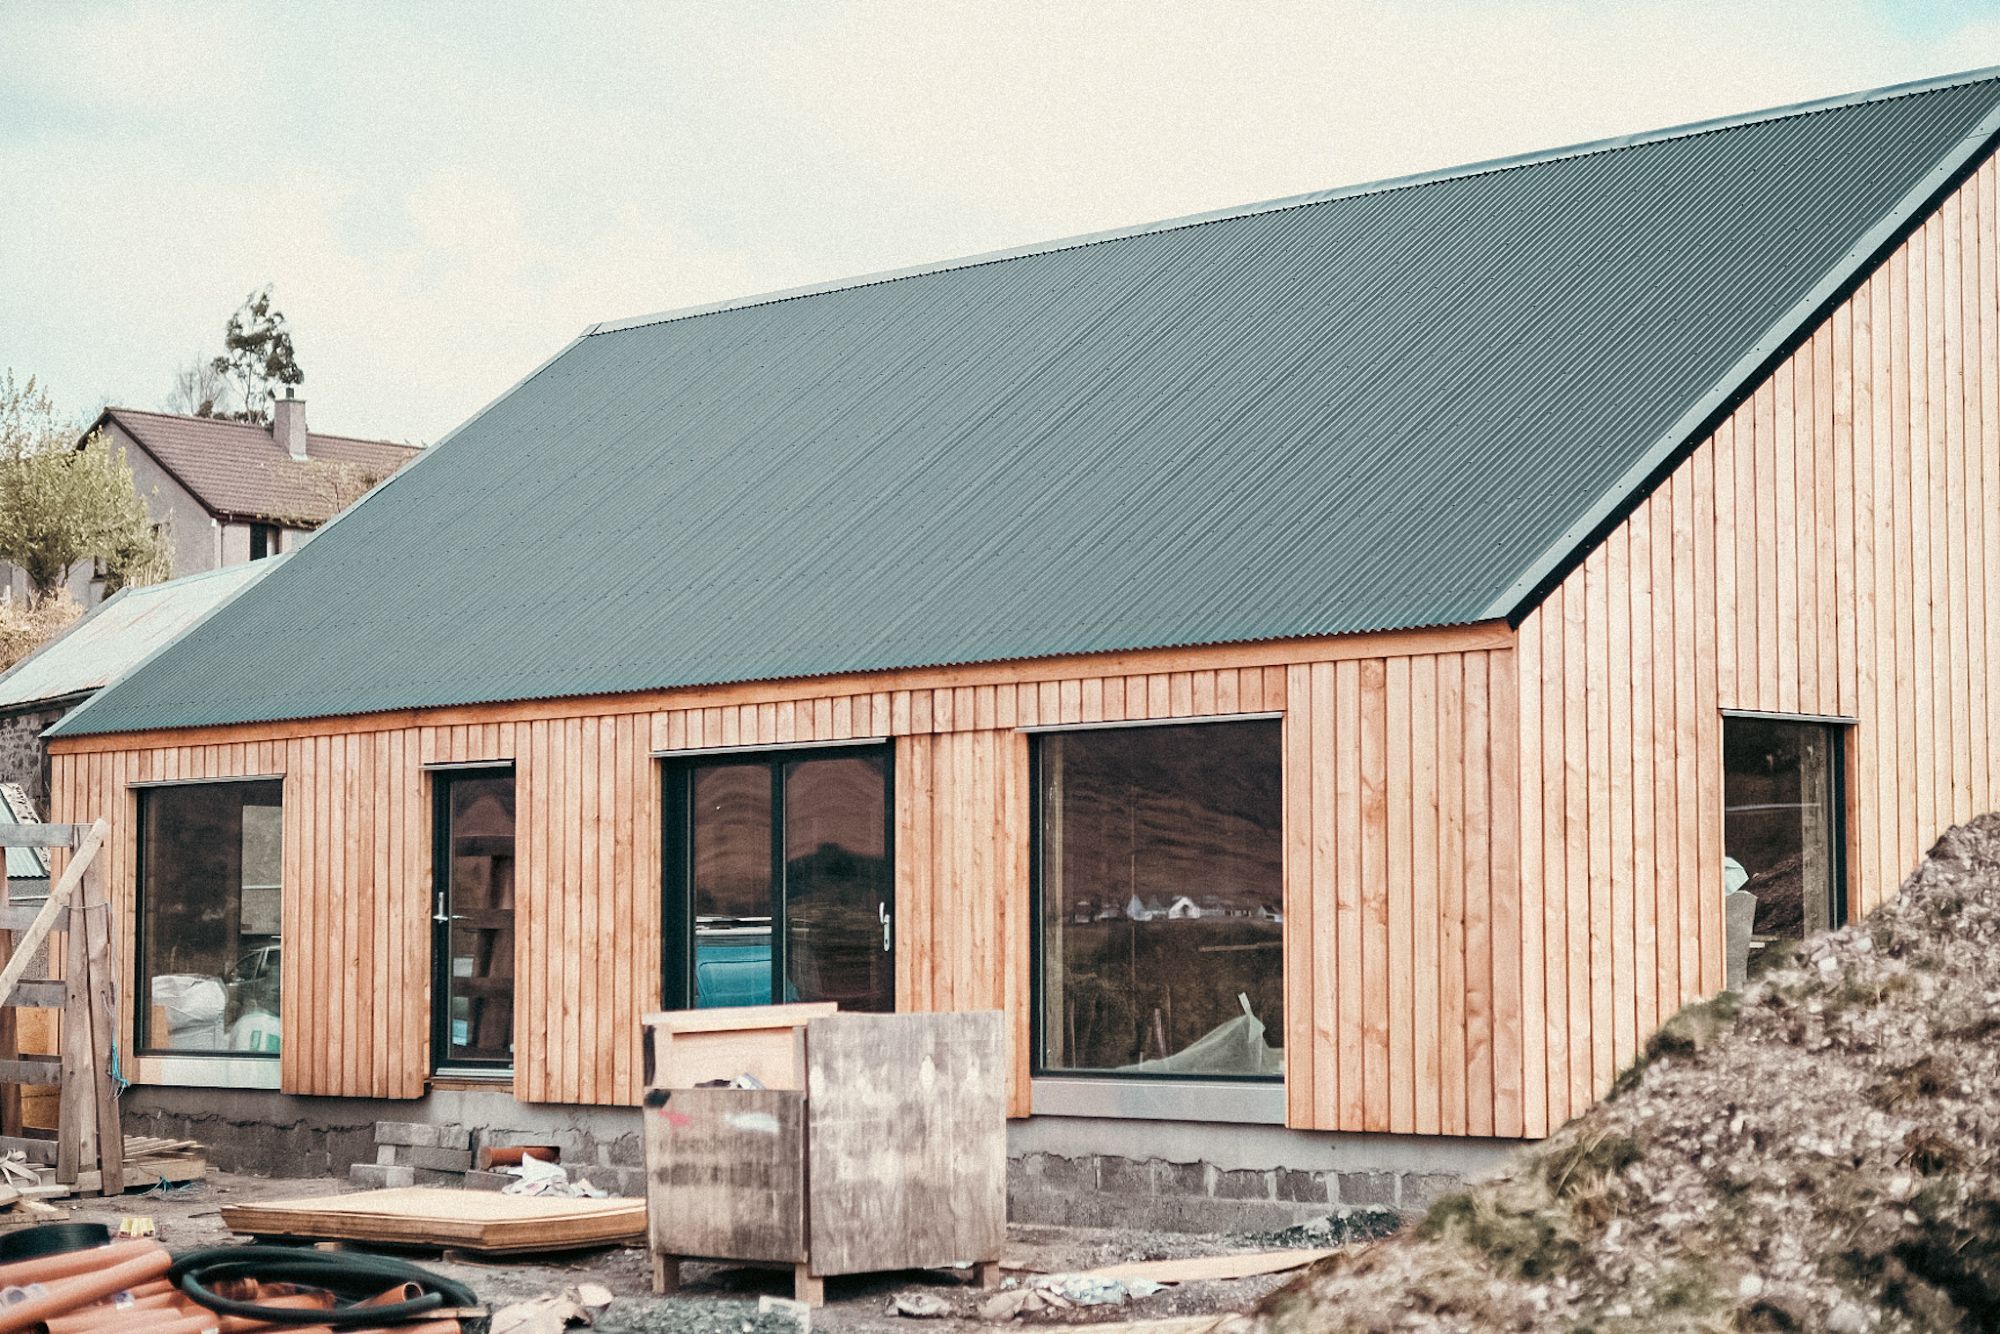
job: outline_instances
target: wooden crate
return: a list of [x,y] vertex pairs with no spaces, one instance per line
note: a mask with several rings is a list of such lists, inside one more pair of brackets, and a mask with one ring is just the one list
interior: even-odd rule
[[[645,1123],[649,1234],[657,1292],[674,1291],[685,1258],[792,1266],[798,1299],[818,1305],[829,1275],[975,1264],[982,1282],[994,1279],[1005,1234],[1005,1128],[1006,1034],[1001,1013],[873,1015],[836,1013],[832,1006],[775,1006],[648,1015]],[[698,1087],[747,1072],[766,1085],[763,1089]]]

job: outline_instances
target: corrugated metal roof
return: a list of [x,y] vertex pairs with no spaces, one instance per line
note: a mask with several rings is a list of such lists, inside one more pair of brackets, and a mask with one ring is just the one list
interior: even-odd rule
[[1683,436],[1689,419],[1742,384],[1745,362],[1776,346],[2000,125],[2000,81],[1979,75],[1295,201],[898,277],[594,330],[323,532],[286,567],[63,724],[66,734],[249,721],[1148,647],[1270,639],[1486,619]]
[[[43,850],[27,847],[7,847],[4,851],[10,898],[16,901],[46,896],[48,885],[48,866]],[[20,784],[0,782],[0,826],[40,823],[39,819]]]
[[59,636],[0,676],[0,710],[87,693],[117,679],[233,595],[271,570],[283,556],[188,576],[151,585],[124,588],[98,605]]

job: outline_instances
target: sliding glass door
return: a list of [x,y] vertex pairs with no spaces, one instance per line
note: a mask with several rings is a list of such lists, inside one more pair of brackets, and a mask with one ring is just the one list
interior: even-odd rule
[[800,1001],[836,1001],[843,1009],[889,1011],[894,1003],[890,758],[886,746],[702,757],[665,764],[665,1002],[671,1007],[709,1008]]

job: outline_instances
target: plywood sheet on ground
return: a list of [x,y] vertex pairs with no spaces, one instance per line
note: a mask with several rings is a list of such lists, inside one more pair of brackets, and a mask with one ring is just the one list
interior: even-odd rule
[[573,1249],[641,1240],[646,1225],[645,1201],[627,1198],[577,1199],[514,1196],[493,1192],[414,1187],[222,1206],[221,1219],[234,1232],[254,1235],[460,1249],[489,1253],[515,1253]]

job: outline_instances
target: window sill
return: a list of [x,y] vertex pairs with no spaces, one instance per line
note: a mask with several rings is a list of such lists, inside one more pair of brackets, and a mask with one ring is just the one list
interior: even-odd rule
[[1283,1083],[1267,1081],[1183,1081],[1152,1078],[1139,1079],[1047,1077],[1031,1081],[1031,1111],[1033,1115],[1280,1125],[1285,1123],[1286,1101]]
[[433,1073],[427,1080],[427,1086],[433,1090],[454,1090],[485,1091],[495,1089],[511,1089],[515,1079],[514,1069],[494,1069],[442,1070]]
[[280,1089],[280,1061],[272,1056],[240,1057],[218,1055],[149,1055],[133,1059],[132,1083],[142,1085],[244,1089],[276,1091]]

